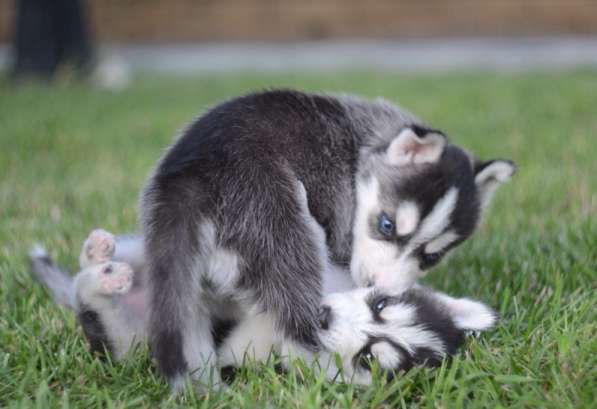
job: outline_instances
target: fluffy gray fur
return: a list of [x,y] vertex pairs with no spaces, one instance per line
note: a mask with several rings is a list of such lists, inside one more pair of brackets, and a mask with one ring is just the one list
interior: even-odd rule
[[[214,322],[234,316],[234,312],[253,307],[272,315],[277,328],[292,342],[309,350],[318,350],[317,319],[325,260],[300,207],[300,184],[306,189],[311,213],[324,230],[331,260],[341,266],[351,266],[351,273],[360,286],[377,282],[411,285],[422,271],[430,267],[430,255],[421,254],[427,243],[408,243],[408,237],[389,236],[362,244],[361,250],[383,243],[384,251],[361,251],[356,261],[352,241],[374,233],[364,223],[355,235],[355,214],[378,223],[378,207],[358,209],[357,188],[374,180],[381,187],[370,201],[383,202],[392,209],[407,198],[417,203],[421,223],[445,195],[449,204],[445,213],[434,214],[437,236],[454,232],[446,251],[470,236],[479,218],[484,187],[475,177],[481,168],[491,168],[489,162],[481,163],[458,147],[447,143],[444,134],[427,126],[411,114],[382,100],[371,102],[352,97],[338,97],[278,89],[236,98],[212,108],[187,128],[159,162],[142,195],[141,208],[150,293],[150,346],[161,370],[175,388],[183,384],[187,374],[208,382],[215,353],[215,341],[208,330]],[[370,275],[376,263],[387,265],[380,276]],[[396,249],[394,258],[409,269],[389,263],[390,248]],[[515,168],[504,161],[508,178]],[[491,171],[486,171],[484,181],[496,179]],[[223,254],[235,262],[223,266]],[[401,280],[390,276],[396,267]],[[448,195],[452,187],[458,195]]]

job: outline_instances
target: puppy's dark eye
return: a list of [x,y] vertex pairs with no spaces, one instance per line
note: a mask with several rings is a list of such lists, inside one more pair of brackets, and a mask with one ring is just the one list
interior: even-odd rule
[[440,252],[432,253],[426,253],[422,252],[420,256],[421,266],[419,266],[423,269],[425,269],[433,266],[439,262],[441,258],[442,254]]
[[113,271],[113,269],[111,265],[108,265],[104,270],[104,274],[111,274]]
[[383,235],[387,237],[391,237],[393,235],[394,231],[394,222],[384,213],[382,213],[379,218],[378,225],[378,231]]

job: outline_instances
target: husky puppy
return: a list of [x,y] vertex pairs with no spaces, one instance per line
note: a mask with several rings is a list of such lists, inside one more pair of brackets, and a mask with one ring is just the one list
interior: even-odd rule
[[[293,355],[312,361],[316,359],[329,380],[342,380],[368,385],[371,381],[371,368],[376,365],[390,377],[401,370],[407,370],[414,365],[437,366],[444,357],[452,355],[463,341],[465,330],[485,330],[494,324],[496,317],[490,308],[481,303],[466,299],[458,299],[417,286],[399,294],[391,291],[370,288],[354,289],[348,273],[337,275],[338,271],[331,269],[324,272],[325,294],[318,316],[318,336],[323,346],[318,355],[307,354],[292,349],[280,332],[276,330],[273,317],[265,311],[253,310],[244,312],[242,320],[231,324],[212,328],[216,340],[217,364],[220,368],[240,367],[247,358],[254,360],[266,360],[272,352],[282,354],[285,362]],[[85,242],[80,257],[81,271],[73,278],[58,267],[39,246],[30,252],[30,260],[37,279],[51,290],[55,300],[76,313],[93,352],[109,351],[116,360],[123,359],[132,347],[147,341],[148,295],[145,287],[142,242],[140,237],[115,237],[103,230],[94,230]],[[341,357],[342,366],[337,367],[336,353]]]
[[147,339],[147,288],[144,276],[145,265],[142,240],[137,236],[121,236],[116,238],[104,230],[93,230],[85,242],[79,257],[81,271],[73,277],[57,266],[42,247],[34,246],[29,254],[29,259],[35,278],[49,289],[55,301],[75,313],[93,352],[102,353],[107,350],[118,360],[124,357],[132,346]]
[[256,309],[270,314],[281,333],[298,347],[313,350],[318,349],[318,309],[321,299],[324,255],[299,204],[301,183],[308,193],[310,213],[324,229],[331,260],[339,266],[350,266],[350,273],[358,286],[381,286],[401,290],[409,288],[423,272],[439,262],[447,252],[470,236],[496,188],[515,172],[513,162],[501,160],[482,162],[457,146],[449,144],[444,133],[430,127],[411,114],[383,100],[371,102],[352,97],[338,97],[285,90],[274,90],[233,99],[218,105],[192,123],[164,155],[146,185],[141,202],[142,224],[146,251],[150,297],[149,329],[151,349],[162,373],[174,387],[182,385],[184,377],[192,372],[196,378],[214,363],[215,343],[210,329],[215,322],[236,317],[240,311]]

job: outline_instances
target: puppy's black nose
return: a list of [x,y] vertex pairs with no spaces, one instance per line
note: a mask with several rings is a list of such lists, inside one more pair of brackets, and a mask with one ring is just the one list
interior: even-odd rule
[[320,307],[318,317],[319,324],[321,329],[326,330],[328,330],[332,315],[331,312],[331,307],[327,306],[328,305],[324,305]]

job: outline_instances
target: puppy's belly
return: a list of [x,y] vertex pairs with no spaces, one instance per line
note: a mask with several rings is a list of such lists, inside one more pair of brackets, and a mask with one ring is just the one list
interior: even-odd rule
[[144,289],[133,289],[128,293],[121,296],[119,301],[126,312],[129,319],[144,323],[146,322],[149,314],[148,305],[148,290]]

